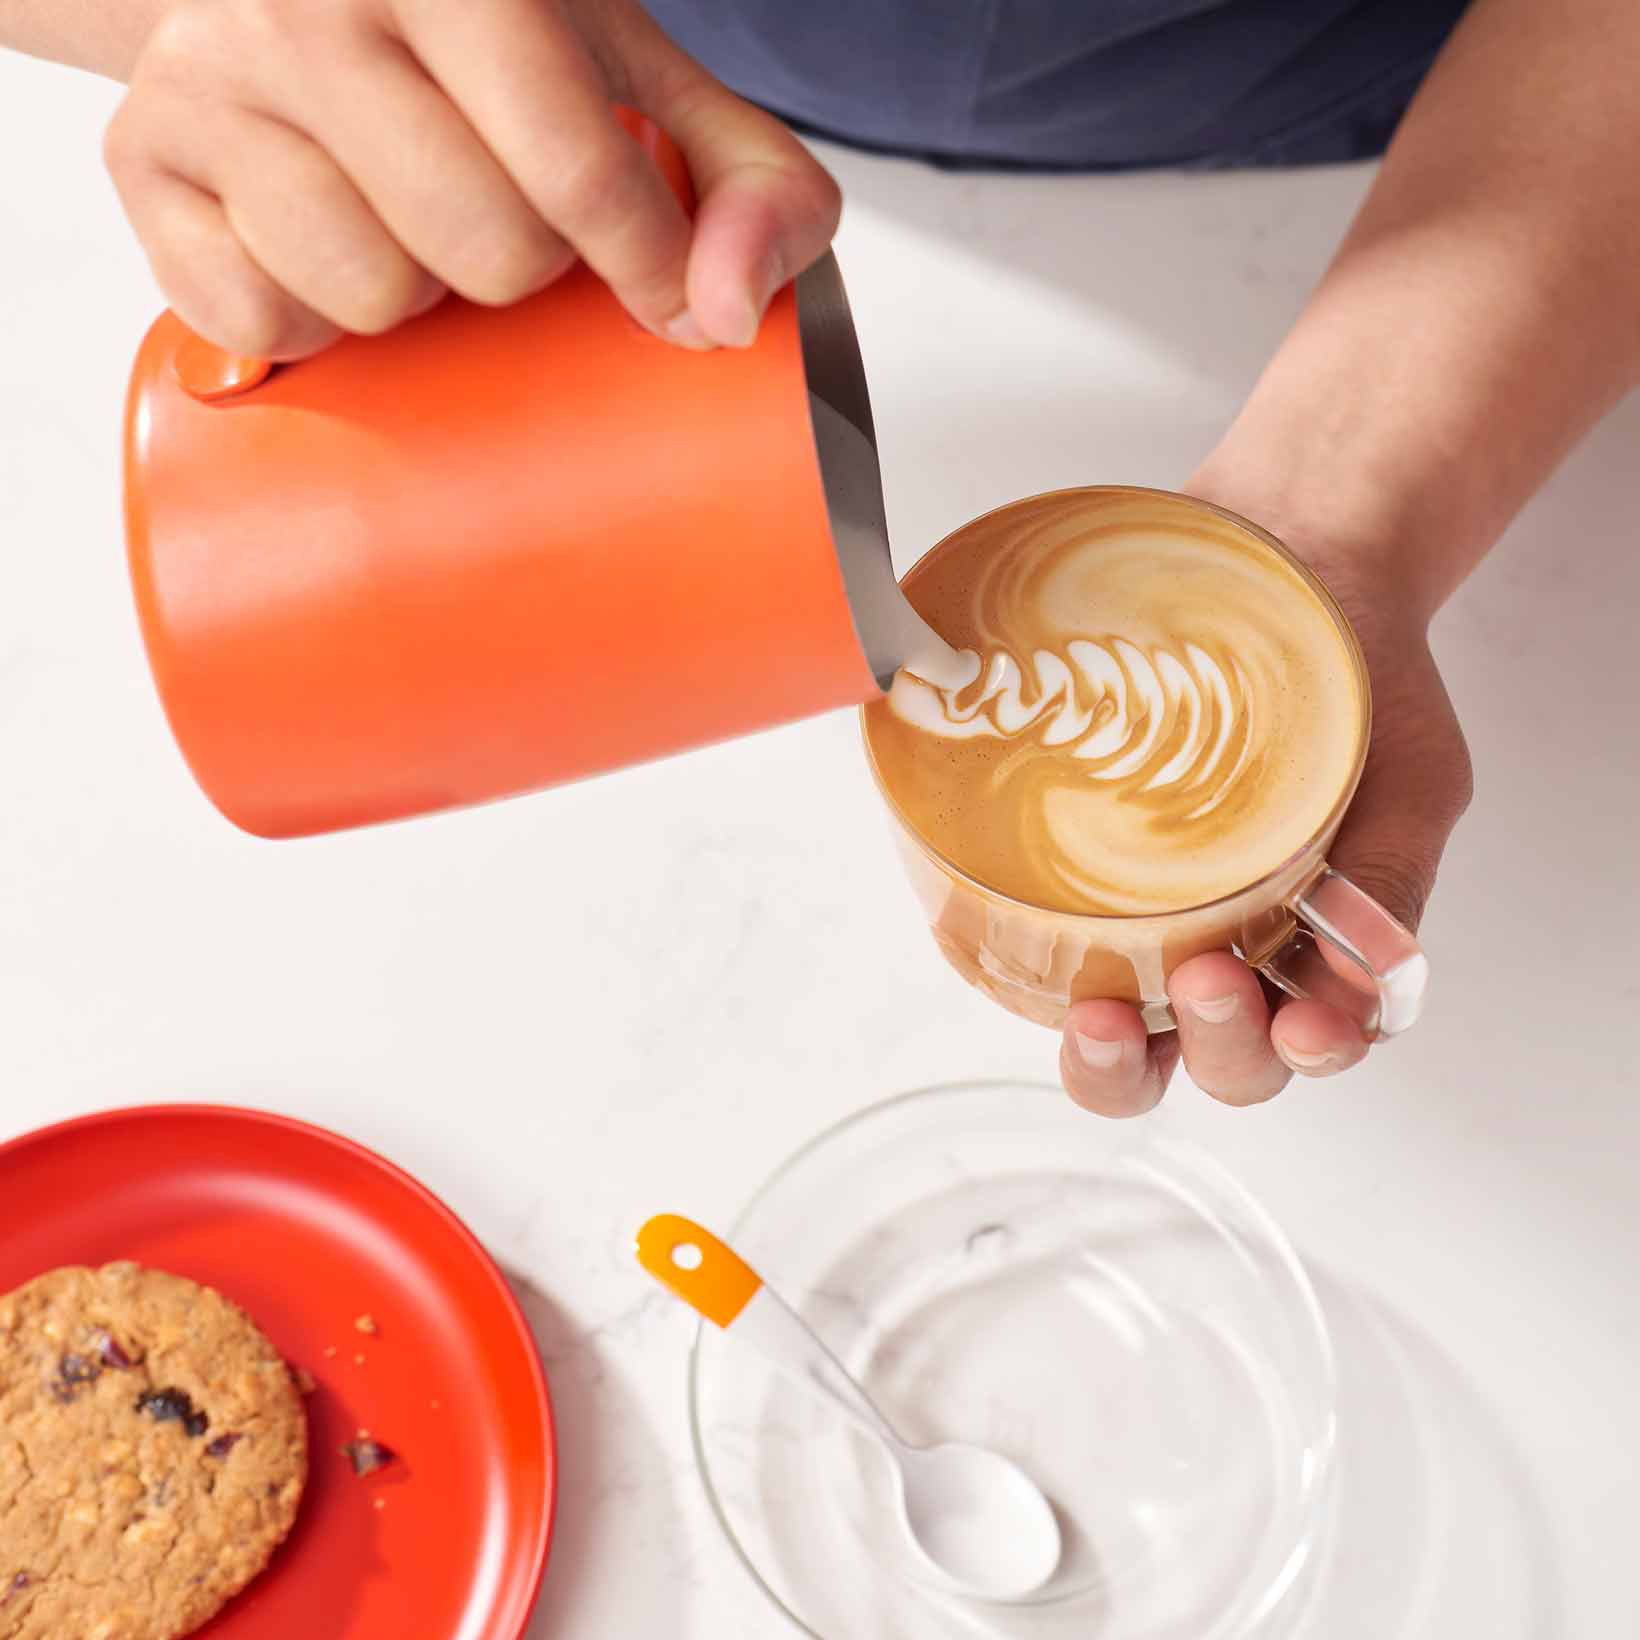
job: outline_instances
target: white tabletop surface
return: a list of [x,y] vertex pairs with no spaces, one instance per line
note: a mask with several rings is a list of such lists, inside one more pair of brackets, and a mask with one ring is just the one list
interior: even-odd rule
[[[453,817],[310,842],[258,843],[221,821],[184,773],[148,680],[125,582],[117,433],[128,361],[158,297],[99,163],[114,88],[43,64],[0,62],[0,1136],[102,1106],[188,1098],[264,1106],[341,1129],[411,1169],[462,1213],[521,1286],[552,1379],[563,1461],[558,1535],[531,1637],[772,1636],[778,1627],[706,1513],[688,1449],[683,1374],[691,1320],[633,1265],[631,1231],[662,1207],[723,1224],[785,1153],[837,1117],[898,1089],[972,1075],[1053,1075],[1054,1040],[972,995],[938,960],[902,881],[846,713],[562,791]],[[1424,930],[1436,977],[1426,1021],[1359,1071],[1246,1112],[1222,1109],[1182,1081],[1168,1099],[1178,1125],[1227,1161],[1283,1222],[1315,1274],[1344,1362],[1344,1565],[1310,1631],[1325,1640],[1580,1640],[1640,1633],[1635,1452],[1640,1448],[1640,1104],[1632,1055],[1640,998],[1637,484],[1640,403],[1628,403],[1578,451],[1440,620],[1436,645],[1476,755],[1478,798],[1456,837]],[[981,509],[1033,491],[1098,480],[1177,485],[1226,421],[1299,307],[1371,175],[1363,166],[1291,174],[1042,179],[957,175],[827,149],[850,200],[839,244],[871,377],[899,564]]]

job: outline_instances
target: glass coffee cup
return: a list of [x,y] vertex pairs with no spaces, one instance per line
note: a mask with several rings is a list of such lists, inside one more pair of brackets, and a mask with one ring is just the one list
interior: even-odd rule
[[1347,770],[1324,817],[1296,849],[1254,879],[1199,903],[1127,915],[1071,911],[1017,897],[981,879],[933,846],[895,795],[872,730],[892,708],[887,700],[869,704],[861,715],[868,760],[891,814],[898,850],[940,949],[962,977],[1012,1012],[1050,1027],[1061,1026],[1073,1002],[1110,997],[1136,1005],[1151,1032],[1174,1028],[1166,981],[1179,963],[1206,951],[1232,949],[1279,989],[1293,996],[1318,998],[1346,1011],[1369,1039],[1397,1034],[1413,1023],[1421,1008],[1429,966],[1415,938],[1370,896],[1327,864],[1326,856],[1359,783],[1371,731],[1370,685],[1360,644],[1347,619],[1322,582],[1275,537],[1244,518],[1194,498],[1131,486],[1094,486],[1023,499],[971,521],[930,549],[901,582],[914,605],[950,562],[973,549],[975,531],[1003,535],[1011,520],[1047,506],[1095,520],[1112,509],[1139,508],[1154,527],[1230,533],[1239,548],[1268,554],[1284,568],[1280,597],[1307,599],[1306,618],[1320,611],[1338,635],[1358,709],[1349,714]]

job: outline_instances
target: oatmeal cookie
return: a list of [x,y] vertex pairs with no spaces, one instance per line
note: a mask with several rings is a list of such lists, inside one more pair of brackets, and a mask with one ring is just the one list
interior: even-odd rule
[[0,1640],[175,1640],[199,1627],[262,1570],[294,1521],[307,1473],[307,1429],[302,1401],[290,1370],[248,1316],[216,1291],[177,1276],[125,1262],[53,1270],[0,1297]]

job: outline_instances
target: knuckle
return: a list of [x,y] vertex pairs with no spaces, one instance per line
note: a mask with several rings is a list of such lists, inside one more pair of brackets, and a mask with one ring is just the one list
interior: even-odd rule
[[651,316],[658,321],[669,319],[684,306],[687,268],[687,241],[678,251],[664,254],[625,271],[616,285],[618,295],[629,308],[640,316]]
[[380,335],[428,309],[445,293],[445,287],[432,275],[395,249],[360,261],[338,280],[338,294],[329,305],[327,317],[346,331],[363,335]]
[[173,0],[147,38],[138,65],[138,76],[209,92],[255,83],[265,91],[282,76],[299,70],[320,53],[332,54],[342,42],[367,35],[371,26],[358,6],[337,6],[326,0]]
[[1475,786],[1473,761],[1465,739],[1459,731],[1453,751],[1452,787],[1450,797],[1453,824],[1467,811],[1474,797]]
[[1422,777],[1420,785],[1431,814],[1452,824],[1466,808],[1473,794],[1473,763],[1461,725],[1443,688],[1432,709],[1426,702],[1394,703],[1393,707],[1417,726],[1407,737],[1410,748],[1415,750]]
[[259,280],[247,279],[225,282],[205,295],[201,305],[204,324],[198,327],[215,342],[233,352],[262,357],[275,356],[289,351],[303,340],[309,327],[305,310],[292,297]]
[[[225,7],[220,0],[204,0],[212,16],[210,26],[215,29],[230,28],[235,39],[267,45],[280,38],[300,36],[303,26],[318,20],[317,8],[300,4],[298,0],[230,0]],[[199,7],[202,0],[184,0]]]
[[1345,874],[1408,928],[1416,930],[1432,888],[1437,861],[1433,851],[1379,847],[1372,851],[1352,856]]
[[632,200],[643,156],[629,144],[612,141],[587,143],[545,183],[544,192],[551,218],[573,227],[582,227],[619,215]]
[[380,335],[394,328],[418,310],[423,292],[420,281],[408,274],[389,268],[372,272],[367,269],[346,283],[329,316],[346,331],[363,335]]
[[805,152],[805,162],[793,179],[793,192],[804,217],[822,229],[827,240],[831,238],[840,223],[843,205],[843,193],[832,174]]
[[126,181],[144,168],[148,152],[148,142],[140,114],[135,112],[128,96],[121,104],[105,128],[102,140],[102,154],[105,166],[116,182]]
[[198,45],[207,16],[205,9],[194,0],[177,0],[176,4],[167,9],[158,19],[147,37],[141,56],[143,70],[150,71],[157,65],[168,65],[189,59]]
[[455,258],[446,276],[448,284],[462,295],[482,305],[509,305],[543,288],[563,272],[572,258],[554,234],[519,229],[486,241],[470,241]]
[[762,160],[747,167],[743,174],[747,187],[761,198],[765,206],[789,231],[799,229],[806,245],[812,235],[828,243],[840,222],[843,204],[842,189],[829,172],[793,139],[793,154],[774,160]]
[[[210,0],[179,0],[166,9],[148,36],[140,60],[140,69],[144,76],[190,74],[201,61],[210,61],[219,55],[221,34],[229,9]],[[232,10],[238,11],[243,4],[241,0]]]

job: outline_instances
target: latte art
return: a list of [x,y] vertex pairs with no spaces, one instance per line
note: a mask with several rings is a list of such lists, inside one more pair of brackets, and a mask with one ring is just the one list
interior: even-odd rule
[[1125,916],[1201,906],[1260,880],[1320,832],[1352,777],[1366,700],[1347,642],[1324,603],[1292,565],[1250,530],[1179,499],[1135,491],[1058,492],[977,520],[924,559],[903,583],[918,612],[967,659],[967,680],[943,689],[902,670],[887,699],[866,708],[867,736],[884,788],[914,832],[959,869],[1009,897],[1049,909]]
[[1039,649],[1030,657],[1029,676],[1009,653],[996,652],[986,665],[970,650],[974,681],[960,689],[939,689],[906,672],[899,673],[890,695],[891,708],[906,721],[944,738],[1028,736],[1041,746],[1062,748],[1088,779],[1123,782],[1135,793],[1169,791],[1182,805],[1186,821],[1208,815],[1223,802],[1246,771],[1258,732],[1247,676],[1232,655],[1222,661],[1194,642],[1185,641],[1179,654],[1163,649],[1151,654],[1123,638],[1104,641],[1071,639],[1063,654]]

